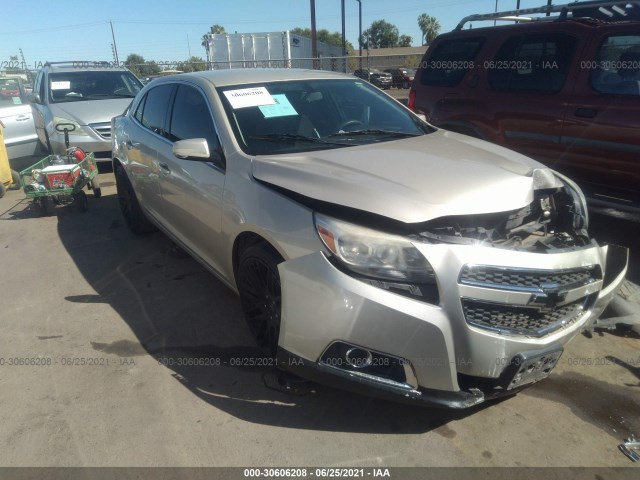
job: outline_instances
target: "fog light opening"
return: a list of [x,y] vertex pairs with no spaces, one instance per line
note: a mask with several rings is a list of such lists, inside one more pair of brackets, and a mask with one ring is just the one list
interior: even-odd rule
[[348,350],[345,354],[345,360],[348,364],[354,368],[359,369],[365,368],[371,366],[373,362],[373,356],[371,352],[367,350],[361,348],[353,347]]
[[320,365],[349,374],[367,378],[369,380],[397,387],[413,389],[419,388],[411,363],[406,359],[340,341],[336,341],[327,347],[319,360]]

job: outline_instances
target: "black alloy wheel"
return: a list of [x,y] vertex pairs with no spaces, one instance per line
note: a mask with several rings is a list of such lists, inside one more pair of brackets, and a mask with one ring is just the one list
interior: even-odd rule
[[277,348],[280,329],[281,311],[281,288],[277,265],[282,260],[268,247],[264,244],[257,244],[246,249],[241,256],[238,269],[238,286],[242,308],[246,322],[259,347],[266,350],[269,355],[275,356]]
[[139,204],[131,183],[123,167],[119,166],[116,170],[115,176],[117,193],[119,206],[126,223],[131,231],[136,234],[143,234],[155,230],[155,226],[147,219]]

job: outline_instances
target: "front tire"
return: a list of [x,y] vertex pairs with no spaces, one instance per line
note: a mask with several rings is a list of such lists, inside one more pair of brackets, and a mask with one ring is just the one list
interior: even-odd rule
[[238,276],[237,280],[243,314],[250,330],[260,348],[265,349],[269,355],[275,356],[279,338],[281,314],[281,286],[277,266],[282,260],[274,251],[265,244],[257,244],[246,249],[241,255],[238,268]]
[[93,193],[94,198],[100,198],[101,196],[101,189],[99,181],[97,177],[95,177],[91,180],[90,185],[91,189]]
[[81,190],[74,194],[74,201],[76,205],[83,213],[88,211],[88,200],[87,196],[83,190]]
[[119,166],[116,170],[115,176],[118,200],[121,212],[130,230],[137,235],[141,235],[155,230],[155,226],[147,219],[139,204],[133,187],[123,167]]

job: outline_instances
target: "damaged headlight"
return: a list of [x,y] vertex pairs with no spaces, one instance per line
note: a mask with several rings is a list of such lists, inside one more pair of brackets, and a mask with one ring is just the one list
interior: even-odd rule
[[589,217],[586,198],[577,184],[565,176],[559,173],[554,171],[554,173],[562,182],[567,193],[572,197],[574,205],[574,209],[573,213],[574,215],[573,228],[577,231],[588,228],[589,221]]
[[319,214],[315,214],[315,226],[320,237],[327,248],[331,251],[344,267],[358,274],[386,281],[416,284],[435,284],[435,272],[425,257],[418,251],[408,239],[348,223]]

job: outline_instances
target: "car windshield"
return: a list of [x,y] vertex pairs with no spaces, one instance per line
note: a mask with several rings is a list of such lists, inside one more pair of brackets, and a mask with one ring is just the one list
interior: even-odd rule
[[431,133],[432,128],[374,87],[358,79],[316,80],[288,81],[258,84],[236,85],[218,89],[234,133],[243,151],[252,155],[264,155],[346,147],[394,140]]
[[133,98],[143,86],[129,71],[81,71],[75,72],[53,73],[49,75],[50,94],[52,103],[58,103],[78,101],[111,99],[118,98]]
[[11,107],[25,103],[19,82],[15,79],[0,79],[0,108]]

